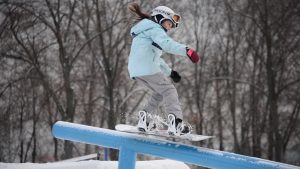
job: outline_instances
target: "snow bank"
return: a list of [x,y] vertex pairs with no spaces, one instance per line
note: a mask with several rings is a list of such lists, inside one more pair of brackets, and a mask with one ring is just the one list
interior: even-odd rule
[[[98,169],[117,169],[118,167],[118,162],[114,161],[104,161],[88,160],[90,161],[70,162],[64,162],[46,163],[42,164],[32,163],[0,163],[0,168],[3,169],[85,169],[89,168]],[[137,161],[136,164],[136,169],[168,169],[172,168],[177,169],[189,169],[189,167],[185,164],[181,162],[169,160],[155,160],[151,161]]]

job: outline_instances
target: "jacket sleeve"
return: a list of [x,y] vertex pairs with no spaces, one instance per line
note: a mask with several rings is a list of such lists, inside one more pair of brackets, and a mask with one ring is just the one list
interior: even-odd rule
[[167,33],[161,28],[156,27],[158,28],[154,28],[150,30],[149,29],[150,36],[152,40],[153,41],[160,46],[163,50],[164,51],[168,53],[184,56],[188,56],[186,54],[186,45],[179,43],[175,41],[167,35]]
[[161,58],[159,58],[160,60],[159,59],[160,64],[160,68],[163,73],[168,76],[172,75],[171,74],[171,69],[165,61]]

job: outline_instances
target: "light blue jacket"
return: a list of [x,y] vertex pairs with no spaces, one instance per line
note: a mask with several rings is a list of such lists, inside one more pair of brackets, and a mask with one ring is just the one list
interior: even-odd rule
[[[152,75],[156,73],[161,72],[168,76],[172,73],[170,68],[161,57],[163,51],[173,54],[184,56],[186,56],[186,45],[181,44],[175,41],[169,37],[162,26],[148,19],[143,19],[134,26],[133,26],[131,30],[131,34],[133,37],[130,54],[129,56],[128,67],[129,73],[131,78],[141,76],[148,75]],[[157,45],[155,46],[153,45],[153,41]]]

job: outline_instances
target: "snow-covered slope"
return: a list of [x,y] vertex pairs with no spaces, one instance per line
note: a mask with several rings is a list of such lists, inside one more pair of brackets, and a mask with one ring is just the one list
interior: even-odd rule
[[[96,169],[117,169],[118,167],[118,162],[114,161],[104,161],[88,160],[90,161],[70,162],[63,162],[47,163],[43,164],[29,163],[0,163],[0,168],[3,169],[85,169],[89,168]],[[189,167],[183,163],[181,162],[169,160],[155,160],[153,161],[137,161],[136,164],[136,169],[189,169]]]

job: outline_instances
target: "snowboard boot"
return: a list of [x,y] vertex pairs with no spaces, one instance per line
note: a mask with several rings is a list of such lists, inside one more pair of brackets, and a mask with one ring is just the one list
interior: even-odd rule
[[190,125],[183,122],[182,119],[176,118],[177,117],[173,114],[169,114],[168,117],[168,133],[171,135],[175,135],[179,136],[180,135],[189,134],[191,131],[191,127]]
[[156,125],[153,119],[151,114],[150,114],[145,111],[139,111],[139,119],[138,124],[137,126],[139,131],[144,132],[152,131],[152,130],[156,129]]

